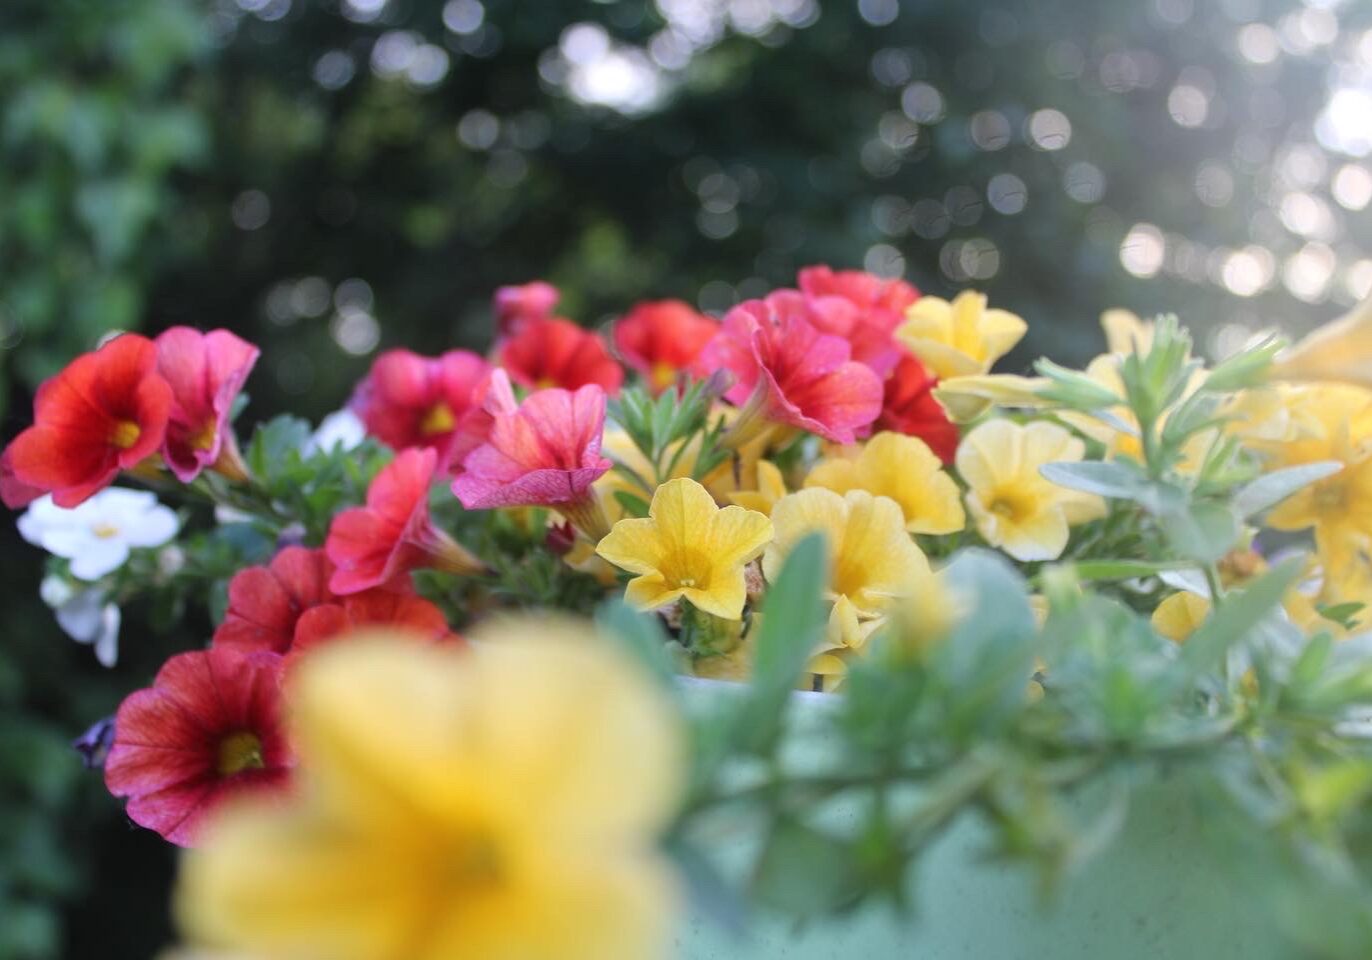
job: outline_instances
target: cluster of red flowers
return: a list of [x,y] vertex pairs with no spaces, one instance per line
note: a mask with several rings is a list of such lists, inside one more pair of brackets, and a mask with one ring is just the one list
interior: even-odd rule
[[[281,724],[283,679],[306,652],[358,627],[386,625],[430,642],[455,639],[441,610],[414,592],[410,572],[422,568],[477,574],[485,565],[431,522],[429,492],[443,481],[467,509],[550,505],[594,538],[604,533],[604,518],[591,487],[612,465],[601,453],[608,397],[621,389],[627,366],[655,394],[678,387],[687,377],[726,377],[725,399],[743,409],[737,421],[789,425],[844,444],[882,428],[922,437],[946,462],[953,456],[958,434],[930,393],[936,380],[893,336],[918,291],[905,282],[819,266],[800,271],[797,287],[740,304],[718,321],[677,300],[640,303],[613,325],[611,341],[554,314],[559,292],[542,281],[498,290],[494,300],[498,337],[489,359],[461,349],[428,358],[400,348],[382,353],[355,391],[350,404],[371,435],[397,453],[371,482],[364,504],[335,515],[323,547],[286,546],[269,563],[240,571],[229,584],[227,612],[208,649],[173,656],[149,687],[128,697],[118,711],[105,779],[133,819],[179,844],[193,843],[207,812],[236,791],[288,788],[294,756]],[[0,455],[0,495],[13,507],[50,492],[59,506],[76,506],[125,471],[151,476],[164,468],[183,483],[212,468],[236,483],[249,483],[228,418],[260,351],[225,330],[206,334],[179,326],[151,340],[127,333],[78,358],[38,390],[33,424]]]

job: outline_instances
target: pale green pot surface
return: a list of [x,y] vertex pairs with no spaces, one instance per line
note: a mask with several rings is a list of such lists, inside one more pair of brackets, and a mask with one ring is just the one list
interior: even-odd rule
[[[873,903],[854,915],[797,928],[791,921],[754,913],[742,933],[732,932],[695,909],[679,927],[674,954],[677,960],[1022,960],[1291,960],[1300,956],[1283,938],[1270,911],[1250,899],[1217,869],[1205,841],[1206,821],[1188,791],[1163,779],[1136,793],[1126,823],[1110,846],[1071,875],[1054,900],[1046,903],[1039,897],[1031,871],[1019,865],[986,862],[986,832],[974,815],[963,816],[927,851],[909,881],[915,910],[901,917],[886,903]],[[750,838],[718,842],[710,853],[728,876],[737,880]],[[835,806],[831,827],[861,816],[857,800]],[[824,740],[802,724],[797,737],[802,751],[824,750]],[[715,693],[692,689],[687,698],[698,701]],[[812,699],[797,704],[802,714],[816,709]]]

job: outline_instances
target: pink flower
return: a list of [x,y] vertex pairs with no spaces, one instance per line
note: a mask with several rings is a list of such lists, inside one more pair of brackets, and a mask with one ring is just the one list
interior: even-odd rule
[[476,573],[486,570],[481,561],[430,522],[428,497],[437,465],[437,454],[431,449],[410,448],[398,454],[394,461],[378,473],[367,490],[366,506],[346,510],[334,517],[324,549],[336,568],[327,585],[334,594],[346,595],[381,586],[416,569],[429,567],[456,573]]
[[551,317],[560,294],[555,286],[543,281],[534,281],[521,285],[511,285],[499,287],[494,295],[493,302],[500,337],[514,336],[527,322]]
[[853,443],[857,431],[871,424],[881,412],[883,391],[881,379],[869,366],[852,360],[849,342],[840,337],[821,333],[808,318],[804,298],[794,291],[776,291],[763,300],[751,300],[738,305],[726,315],[720,332],[702,351],[694,366],[699,376],[707,376],[722,368],[732,372],[736,384],[724,395],[731,403],[748,405],[732,431],[741,443],[756,421],[765,420],[803,429],[838,443]]
[[687,303],[676,300],[637,303],[613,328],[614,343],[622,359],[643,377],[652,393],[658,394],[672,385],[683,371],[687,370],[705,344],[715,335],[719,328],[717,321],[696,311]]
[[189,482],[208,466],[238,481],[247,477],[229,422],[232,407],[260,354],[259,348],[222,329],[205,333],[179,325],[166,330],[155,339],[158,371],[171,387],[173,401],[162,449],[164,461],[180,481]]
[[582,512],[598,506],[590,485],[613,465],[601,453],[606,407],[606,393],[597,385],[584,386],[574,392],[555,388],[533,392],[516,408],[507,380],[494,381],[490,403],[494,418],[488,441],[468,455],[451,489],[468,510],[518,506],[555,506],[589,534],[588,526],[603,526],[603,520]]
[[904,319],[905,310],[919,298],[919,290],[900,279],[885,280],[867,272],[852,270],[835,272],[828,266],[820,265],[801,269],[798,278],[799,286],[807,301],[811,322],[823,332],[842,337],[850,342],[853,359],[866,363],[883,376],[891,372],[899,360],[901,351],[894,339],[894,331]]
[[603,339],[599,335],[565,319],[548,317],[530,320],[499,346],[499,361],[515,382],[529,389],[556,387],[571,390],[590,384],[598,385],[609,393],[617,393],[623,381],[624,371],[610,354]]
[[458,462],[482,439],[489,422],[481,407],[491,371],[489,364],[475,353],[455,349],[433,359],[399,348],[381,354],[354,393],[351,405],[370,434],[397,451],[412,447],[424,447],[436,450],[441,471]]

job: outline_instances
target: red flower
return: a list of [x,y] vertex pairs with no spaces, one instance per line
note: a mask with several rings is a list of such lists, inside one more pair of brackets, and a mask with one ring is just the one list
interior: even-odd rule
[[614,343],[622,358],[645,378],[652,393],[657,394],[673,384],[681,372],[688,369],[702,348],[719,330],[718,322],[697,312],[687,304],[677,299],[636,304],[614,327]]
[[893,431],[921,438],[946,463],[953,463],[959,439],[958,428],[948,418],[943,408],[933,396],[932,391],[938,382],[914,355],[904,352],[892,376],[886,381],[882,412],[876,423],[876,429]]
[[853,270],[835,272],[828,266],[820,265],[801,269],[798,278],[799,288],[808,301],[810,320],[823,332],[842,337],[851,343],[853,359],[869,364],[880,375],[885,376],[897,365],[901,351],[894,339],[894,331],[902,323],[906,309],[920,297],[919,290],[899,278],[886,280],[865,272]]
[[403,451],[374,478],[367,492],[366,506],[343,511],[333,519],[324,549],[336,568],[329,581],[329,588],[338,595],[352,594],[385,584],[415,569],[429,567],[457,573],[473,573],[485,570],[483,563],[433,525],[429,518],[428,495],[437,466],[437,455],[433,450],[413,448]]
[[215,330],[206,334],[186,326],[171,327],[156,338],[158,372],[171,386],[173,401],[162,449],[164,461],[181,482],[190,482],[206,467],[217,468],[230,477],[243,479],[246,475],[229,422],[232,407],[261,351],[227,330]]
[[449,351],[436,358],[424,357],[403,348],[382,353],[355,392],[351,405],[372,435],[397,451],[413,447],[428,447],[438,452],[440,470],[456,463],[480,441],[489,422],[481,407],[491,369],[485,360],[470,351]]
[[227,797],[241,792],[282,790],[288,785],[294,760],[281,723],[281,657],[274,654],[218,648],[173,655],[158,673],[153,686],[127,696],[117,712],[114,742],[105,765],[105,783],[113,795],[128,798],[126,813],[135,822],[182,846],[193,845],[205,817]]
[[560,388],[574,390],[589,384],[597,385],[609,393],[617,392],[623,381],[623,370],[610,355],[602,337],[563,318],[541,318],[525,323],[514,336],[503,342],[499,349],[499,361],[516,383],[531,389]]
[[795,291],[776,291],[764,300],[746,301],[727,313],[720,332],[702,351],[694,366],[702,377],[727,368],[737,380],[725,397],[735,404],[749,405],[732,430],[740,443],[754,427],[750,421],[764,419],[803,429],[839,443],[853,443],[857,430],[870,425],[881,411],[882,381],[867,365],[851,360],[850,343],[839,337],[820,333],[807,318],[804,298]]
[[151,340],[127,333],[72,361],[65,369],[39,386],[35,399],[34,424],[17,436],[3,455],[10,475],[0,487],[10,505],[20,505],[33,489],[52,493],[55,504],[70,509],[109,484],[121,470],[132,468],[156,451],[163,441],[172,404],[171,388],[156,371],[157,350]]
[[418,595],[374,589],[342,598],[337,602],[321,604],[306,611],[298,620],[291,649],[285,661],[288,671],[301,656],[346,634],[365,627],[389,627],[414,636],[418,639],[434,642],[455,638],[441,609]]
[[515,335],[526,323],[551,317],[559,295],[557,288],[545,281],[535,281],[521,285],[500,286],[494,295],[493,302],[499,336],[504,337]]

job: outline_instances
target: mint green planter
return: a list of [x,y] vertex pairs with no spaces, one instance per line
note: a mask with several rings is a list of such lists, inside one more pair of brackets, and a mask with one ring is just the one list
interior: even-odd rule
[[[1295,960],[1303,955],[1286,943],[1269,909],[1245,896],[1209,859],[1203,816],[1180,786],[1162,780],[1138,792],[1122,832],[1107,849],[1070,877],[1053,903],[1040,903],[1030,871],[1017,865],[978,862],[987,848],[981,825],[969,814],[953,824],[921,861],[910,885],[917,909],[903,918],[885,904],[874,904],[853,916],[796,928],[791,922],[754,914],[745,933],[735,936],[707,916],[690,915],[678,930],[676,960],[1228,960]],[[809,696],[799,701],[797,757],[824,749],[821,736],[805,731],[805,715],[824,708]],[[715,853],[727,876],[736,877],[746,850],[746,837],[715,843]],[[689,691],[689,699],[698,702],[720,692],[703,688]],[[834,809],[835,822],[858,815],[855,807]]]

